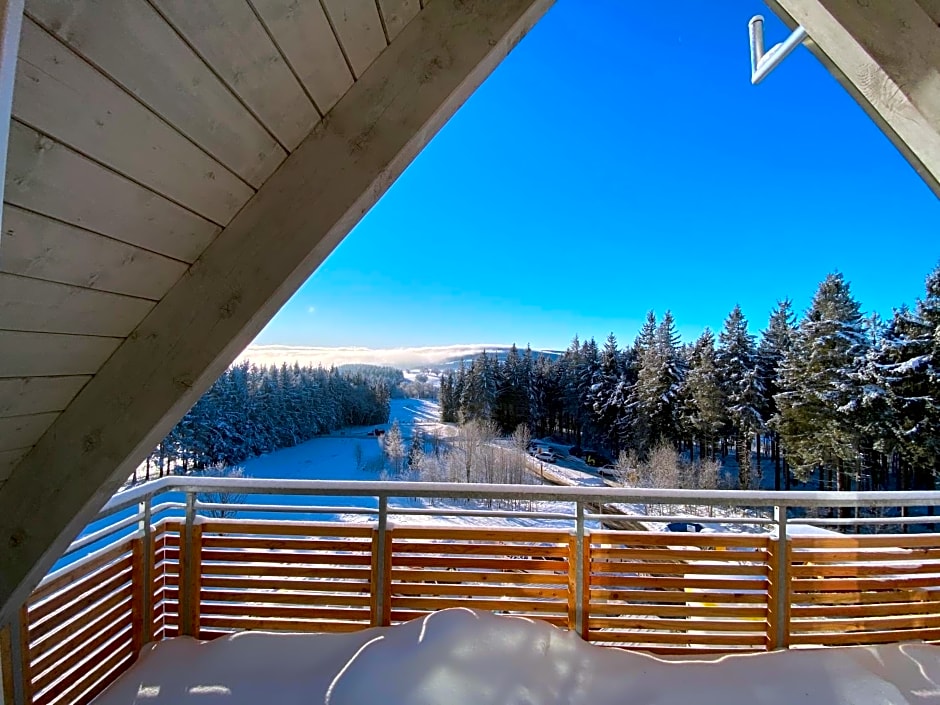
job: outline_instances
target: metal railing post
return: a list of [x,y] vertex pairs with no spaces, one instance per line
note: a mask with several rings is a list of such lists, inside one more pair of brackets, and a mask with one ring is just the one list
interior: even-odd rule
[[774,510],[774,521],[777,527],[777,538],[772,557],[774,563],[771,567],[774,578],[771,597],[774,607],[769,617],[774,621],[771,625],[772,642],[770,646],[774,649],[785,649],[789,647],[789,602],[790,598],[789,583],[789,541],[787,525],[787,505],[775,505]]
[[153,568],[155,560],[154,549],[151,504],[151,498],[148,496],[139,503],[138,513],[141,518],[138,527],[140,533],[142,557],[140,594],[134,598],[140,600],[140,614],[142,622],[140,634],[141,646],[153,640],[153,607],[154,587]]
[[193,538],[195,519],[195,510],[196,494],[187,490],[184,524],[180,535],[181,547],[180,552],[181,558],[179,576],[180,580],[179,591],[179,631],[180,635],[194,636],[193,617],[195,607],[193,591],[195,560]]

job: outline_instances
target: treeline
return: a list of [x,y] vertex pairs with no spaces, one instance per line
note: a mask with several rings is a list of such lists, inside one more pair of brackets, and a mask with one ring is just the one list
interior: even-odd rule
[[773,458],[776,488],[789,488],[791,476],[803,482],[817,476],[820,486],[829,489],[933,489],[940,469],[940,266],[927,278],[926,293],[913,309],[902,305],[887,322],[863,315],[842,274],[831,274],[820,284],[807,312],[798,320],[788,299],[778,303],[759,339],[749,333],[748,323],[739,306],[730,313],[717,337],[708,329],[692,344],[682,344],[672,314],[667,311],[659,321],[651,311],[633,345],[621,348],[612,333],[601,348],[592,339],[581,343],[576,336],[563,356],[554,361],[513,347],[503,363],[483,352],[470,366],[444,376],[439,390],[443,421],[493,420],[505,434],[525,423],[539,436],[553,435],[583,447],[601,447],[615,457],[623,450],[642,458],[664,443],[672,445],[693,461],[735,453],[740,488],[758,484],[762,458]]
[[203,469],[213,465],[234,465],[250,457],[298,444],[318,435],[347,426],[384,424],[388,419],[390,410],[387,374],[366,369],[341,370],[307,366],[258,367],[247,361],[231,367],[219,378],[149,456],[145,465],[148,479],[152,466],[159,475],[175,470]]

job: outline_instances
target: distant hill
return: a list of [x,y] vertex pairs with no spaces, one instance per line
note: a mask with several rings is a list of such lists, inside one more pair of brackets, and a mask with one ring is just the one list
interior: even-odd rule
[[[302,365],[312,364],[327,367],[343,365],[372,365],[392,367],[403,370],[423,369],[436,370],[458,369],[462,360],[466,365],[484,349],[489,354],[496,354],[500,360],[504,359],[511,346],[500,344],[459,344],[459,345],[380,349],[352,347],[325,347],[274,345],[252,345],[239,356],[239,360],[247,359],[257,364],[264,365],[287,363],[291,365],[296,362]],[[553,350],[533,350],[533,354],[547,356],[553,359],[561,356],[562,352]]]

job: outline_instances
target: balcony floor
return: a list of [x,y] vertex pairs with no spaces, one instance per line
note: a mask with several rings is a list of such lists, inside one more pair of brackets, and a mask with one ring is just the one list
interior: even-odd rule
[[282,634],[246,632],[204,643],[180,637],[146,647],[140,660],[95,701],[95,705],[222,703],[229,705],[324,703],[331,705],[403,705],[614,704],[779,705],[808,702],[817,705],[896,705],[940,703],[940,647],[914,643],[785,651],[717,657],[662,657],[589,645],[575,635],[547,624],[464,609],[449,609],[394,627],[376,628],[345,634]]

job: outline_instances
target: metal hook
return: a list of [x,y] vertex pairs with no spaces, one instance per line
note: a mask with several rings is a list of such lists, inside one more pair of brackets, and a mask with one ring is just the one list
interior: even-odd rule
[[765,53],[764,48],[763,26],[764,18],[759,15],[752,18],[749,22],[749,31],[751,62],[751,81],[755,86],[763,79],[796,48],[808,38],[808,34],[802,26],[798,26],[784,42],[777,44]]

